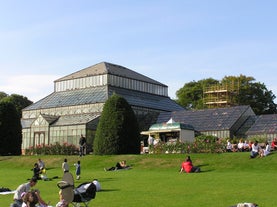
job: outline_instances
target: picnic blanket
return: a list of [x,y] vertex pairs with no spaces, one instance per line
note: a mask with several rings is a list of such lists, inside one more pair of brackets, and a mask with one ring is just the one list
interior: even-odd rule
[[17,191],[14,190],[12,191],[10,191],[0,192],[1,195],[13,194]]

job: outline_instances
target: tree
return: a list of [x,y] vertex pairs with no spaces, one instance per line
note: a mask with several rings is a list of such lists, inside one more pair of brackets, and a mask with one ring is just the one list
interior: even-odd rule
[[0,155],[20,155],[21,153],[22,136],[21,131],[22,129],[20,121],[21,116],[22,112],[22,109],[33,103],[25,97],[17,94],[8,95],[4,92],[0,92],[0,149]]
[[8,102],[0,102],[0,155],[20,155],[21,153],[22,136],[21,131],[21,127],[20,118],[17,111],[15,107],[12,103]]
[[275,96],[272,92],[267,89],[265,85],[259,82],[253,82],[256,80],[252,77],[249,77],[242,75],[238,76],[225,76],[221,81],[215,80],[211,78],[201,80],[197,82],[193,81],[186,84],[180,89],[176,92],[177,98],[176,102],[188,109],[202,109],[206,107],[203,103],[203,88],[216,84],[227,85],[237,85],[236,94],[232,99],[232,104],[237,105],[250,105],[254,112],[258,115],[262,114],[266,114],[277,113],[277,106],[274,102]]
[[204,108],[203,99],[203,88],[210,85],[217,84],[220,82],[216,80],[211,78],[207,78],[209,79],[204,79],[197,82],[194,81],[187,83],[180,89],[176,92],[177,98],[177,103],[184,107],[188,109],[202,109]]
[[100,155],[123,154],[140,154],[140,144],[139,129],[137,120],[135,115],[131,107],[125,99],[114,93],[106,102],[103,109],[97,128],[94,141],[94,153]]
[[0,102],[1,100],[2,99],[8,96],[9,95],[4,92],[0,92]]
[[33,102],[28,99],[28,98],[21,95],[16,94],[12,94],[9,96],[7,96],[1,99],[1,101],[9,102],[13,104],[15,107],[20,117],[21,117],[22,111],[22,109],[32,104]]
[[275,96],[272,92],[268,90],[264,84],[259,82],[253,82],[256,80],[252,77],[248,77],[243,75],[241,75],[237,77],[235,76],[226,76],[222,79],[221,83],[224,84],[235,84],[239,87],[237,95],[235,96],[234,103],[237,105],[250,105],[252,109],[257,115],[264,114],[270,114],[277,113],[277,106],[274,102]]
[[275,96],[272,92],[273,91],[268,91],[265,85],[259,82],[255,83],[250,83],[248,87],[245,87],[241,89],[238,96],[237,95],[239,105],[250,105],[253,110],[257,115],[264,114],[270,114],[277,113],[277,106],[274,102]]

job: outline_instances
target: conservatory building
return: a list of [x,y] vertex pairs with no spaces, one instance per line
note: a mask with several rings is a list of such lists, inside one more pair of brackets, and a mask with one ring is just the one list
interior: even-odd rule
[[104,62],[102,62],[71,74],[54,81],[54,91],[44,98],[34,103],[22,110],[22,151],[31,147],[35,147],[41,145],[46,145],[58,143],[66,143],[78,146],[80,134],[86,136],[88,143],[92,143],[99,118],[101,114],[104,104],[109,97],[115,93],[126,99],[133,109],[139,121],[141,130],[147,129],[151,124],[155,123],[160,112],[168,112],[184,110],[183,108],[168,97],[168,87],[157,81],[122,66]]

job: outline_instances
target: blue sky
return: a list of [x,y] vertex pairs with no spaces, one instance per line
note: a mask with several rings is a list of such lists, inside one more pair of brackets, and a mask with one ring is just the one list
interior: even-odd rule
[[224,76],[239,76],[240,74],[254,77],[256,81],[262,83],[277,96],[277,26],[277,1],[273,0],[192,0],[104,0],[48,0],[44,1],[32,0],[0,0],[0,90],[9,94],[16,93],[27,97],[33,101],[38,101],[54,91],[54,80],[87,67],[103,61],[121,65],[168,85],[170,98],[175,98],[175,92],[186,83],[212,77],[220,81]]

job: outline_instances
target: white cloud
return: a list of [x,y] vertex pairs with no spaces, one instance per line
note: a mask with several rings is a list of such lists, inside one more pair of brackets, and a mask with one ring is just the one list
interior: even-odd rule
[[0,81],[1,81],[0,86],[0,90],[10,95],[11,94],[18,94],[24,96],[25,96],[30,100],[34,102],[35,102],[43,98],[48,95],[54,91],[54,80],[58,79],[58,76],[54,75],[45,75],[43,74],[39,75],[35,75],[29,74],[31,75],[21,75],[9,77],[1,76]]

